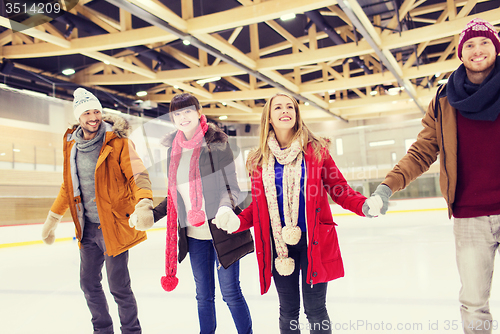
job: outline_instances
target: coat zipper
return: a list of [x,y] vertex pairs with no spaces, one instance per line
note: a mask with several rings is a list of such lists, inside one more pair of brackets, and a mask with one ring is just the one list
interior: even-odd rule
[[[310,270],[310,280],[311,288],[313,288],[313,281],[312,277],[313,267],[313,255],[312,253],[313,249],[311,245],[310,251],[309,251],[311,259]],[[315,211],[315,217],[313,229],[312,240],[314,240],[314,233],[317,222],[318,208],[316,208]]]
[[[266,263],[265,248],[264,246],[262,250],[263,256],[263,267],[262,274],[264,285],[264,289],[266,289],[267,285],[266,281],[266,277],[265,273],[267,268]],[[260,237],[262,245],[265,245],[262,226],[260,228]],[[260,216],[259,201],[256,200],[256,204],[258,215],[258,219],[260,222]],[[271,236],[269,242],[270,242],[271,256],[271,262],[272,260],[272,255],[273,257],[272,250],[272,243]],[[252,187],[256,187],[255,183]],[[252,189],[253,194],[254,193],[254,189]]]

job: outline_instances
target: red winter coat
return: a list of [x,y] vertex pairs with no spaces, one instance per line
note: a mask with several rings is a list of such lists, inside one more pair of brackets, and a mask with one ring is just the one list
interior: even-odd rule
[[[306,168],[306,218],[308,245],[308,260],[307,283],[314,284],[327,282],[344,276],[344,271],[336,231],[331,212],[327,194],[339,205],[363,217],[362,208],[366,197],[355,191],[350,187],[331,157],[327,148],[322,149],[322,158],[318,161],[310,144],[304,157]],[[259,268],[261,290],[261,294],[266,293],[270,287],[272,272],[271,226],[267,203],[264,190],[262,176],[262,170],[260,167],[251,174],[252,202],[239,216],[241,225],[238,232],[254,226],[255,245]]]

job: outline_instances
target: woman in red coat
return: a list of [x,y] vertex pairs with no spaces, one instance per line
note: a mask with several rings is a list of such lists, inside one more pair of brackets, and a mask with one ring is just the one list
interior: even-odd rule
[[[327,282],[343,276],[344,272],[337,236],[327,195],[344,208],[362,216],[373,217],[381,201],[375,200],[365,204],[366,197],[355,191],[350,187],[330,156],[327,141],[314,135],[307,127],[301,118],[298,102],[292,97],[281,93],[271,98],[264,107],[261,121],[260,146],[250,154],[246,164],[251,176],[252,203],[239,216],[239,227],[216,220],[215,223],[231,231],[241,231],[254,227],[255,243],[260,275],[261,294],[266,293],[270,287],[272,275],[279,296],[280,310],[279,325],[281,333],[300,333],[300,329],[309,329],[311,333],[331,333],[330,322],[326,307]],[[300,308],[299,272],[302,271],[302,291],[304,307],[309,323],[306,325],[298,323]]]

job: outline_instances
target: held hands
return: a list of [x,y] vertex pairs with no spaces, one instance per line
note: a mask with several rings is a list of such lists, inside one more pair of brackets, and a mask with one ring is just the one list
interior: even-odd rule
[[43,242],[49,245],[53,244],[55,240],[55,231],[57,227],[63,216],[55,213],[51,211],[49,211],[47,218],[42,228],[42,238]]
[[388,186],[384,184],[380,184],[373,193],[370,198],[367,199],[363,205],[362,210],[366,217],[372,218],[377,216],[380,214],[385,215],[388,209],[389,203],[389,198],[392,194],[391,190]]
[[154,223],[153,206],[153,200],[145,198],[139,201],[135,206],[135,210],[132,214],[129,219],[129,226],[139,231],[145,231],[152,227]]
[[225,206],[221,206],[218,211],[215,217],[212,221],[218,228],[223,230],[230,234],[231,234],[238,230],[240,226],[240,221],[238,217],[231,208]]

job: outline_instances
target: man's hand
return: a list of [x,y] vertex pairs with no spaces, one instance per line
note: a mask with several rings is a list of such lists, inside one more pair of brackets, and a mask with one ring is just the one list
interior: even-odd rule
[[57,227],[63,216],[55,213],[51,211],[49,211],[47,218],[42,228],[42,238],[43,242],[49,245],[53,244],[55,240],[55,231]]
[[142,199],[136,204],[135,209],[129,219],[129,226],[137,230],[141,231],[145,231],[151,228],[154,224],[153,205],[153,200],[145,198]]

